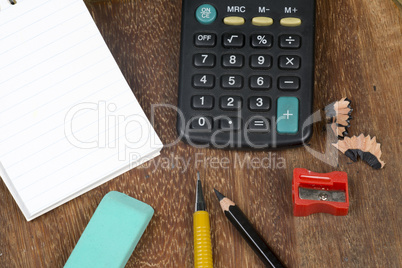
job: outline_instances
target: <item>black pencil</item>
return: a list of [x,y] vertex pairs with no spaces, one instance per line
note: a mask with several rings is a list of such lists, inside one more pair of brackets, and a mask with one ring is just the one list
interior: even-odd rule
[[222,194],[215,189],[214,189],[219,201],[223,211],[232,224],[233,224],[254,251],[264,263],[268,267],[276,268],[284,266],[271,250],[251,224],[243,213],[235,204],[235,203],[227,198]]

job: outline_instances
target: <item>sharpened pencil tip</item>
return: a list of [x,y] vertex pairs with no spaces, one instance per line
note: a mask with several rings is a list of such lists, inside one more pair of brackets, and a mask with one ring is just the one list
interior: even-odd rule
[[219,201],[220,201],[225,198],[225,196],[214,188],[215,193]]

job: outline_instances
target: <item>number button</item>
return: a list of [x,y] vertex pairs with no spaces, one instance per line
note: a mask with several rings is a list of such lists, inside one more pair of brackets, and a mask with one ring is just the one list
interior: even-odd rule
[[249,100],[249,109],[255,111],[267,111],[270,109],[271,105],[271,100],[269,97],[261,96],[257,96],[255,97],[250,97]]
[[223,46],[226,48],[240,48],[244,46],[244,35],[240,34],[224,34],[222,38],[223,38]]
[[192,97],[192,105],[193,109],[202,110],[209,110],[213,108],[213,106],[214,100],[212,96],[204,95],[198,95]]
[[216,35],[211,33],[199,33],[194,35],[194,42],[195,46],[200,47],[214,47],[216,44]]
[[279,59],[279,68],[286,70],[295,70],[299,69],[301,64],[301,60],[299,56],[291,56],[285,55],[287,56],[280,56]]
[[255,76],[251,76],[250,79],[250,87],[251,89],[260,90],[266,90],[270,88],[272,83],[271,82],[271,77],[267,75],[259,75]]
[[270,55],[262,54],[260,55],[252,55],[250,58],[250,64],[251,68],[258,69],[267,69],[271,68],[272,64],[272,58]]
[[240,128],[241,122],[240,124],[241,120],[240,118],[227,117],[226,117],[219,119],[219,125],[220,129],[227,130],[239,130]]
[[212,128],[212,121],[211,117],[204,116],[200,116],[191,119],[191,129],[204,130],[211,130]]
[[227,89],[241,89],[243,86],[243,77],[239,75],[225,75],[221,77],[221,84],[222,88]]
[[279,89],[284,90],[298,90],[300,87],[300,79],[297,77],[289,76],[285,76],[287,77],[279,77],[278,81],[278,85]]
[[254,48],[268,48],[272,47],[273,41],[273,36],[268,34],[253,34],[251,37],[251,46]]
[[243,67],[244,62],[244,58],[242,55],[238,54],[226,54],[228,55],[223,55],[222,59],[222,63],[223,67],[228,68],[239,68]]
[[211,68],[215,66],[216,59],[215,55],[214,55],[210,53],[200,53],[194,55],[194,66],[199,67],[204,67]]
[[242,105],[242,98],[238,96],[222,96],[220,100],[220,105],[221,109],[226,110],[237,110],[241,109]]
[[194,88],[203,89],[210,89],[214,87],[215,83],[215,78],[213,75],[207,74],[198,74],[193,76],[193,86]]
[[281,35],[279,38],[279,46],[282,48],[296,49],[300,48],[301,44],[301,37],[297,35],[294,35],[290,34],[288,35]]

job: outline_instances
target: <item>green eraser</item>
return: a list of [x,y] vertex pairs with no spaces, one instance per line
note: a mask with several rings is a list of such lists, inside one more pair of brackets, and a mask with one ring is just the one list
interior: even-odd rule
[[111,268],[124,267],[135,248],[153,215],[154,211],[151,206],[119,192],[113,191],[105,195],[84,231],[64,267],[69,268],[104,267]]

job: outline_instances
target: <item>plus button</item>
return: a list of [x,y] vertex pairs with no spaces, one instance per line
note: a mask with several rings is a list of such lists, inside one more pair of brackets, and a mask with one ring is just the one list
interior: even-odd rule
[[289,116],[293,116],[293,114],[290,114],[289,110],[286,111],[288,112],[282,115],[286,116],[287,121],[289,118]]

